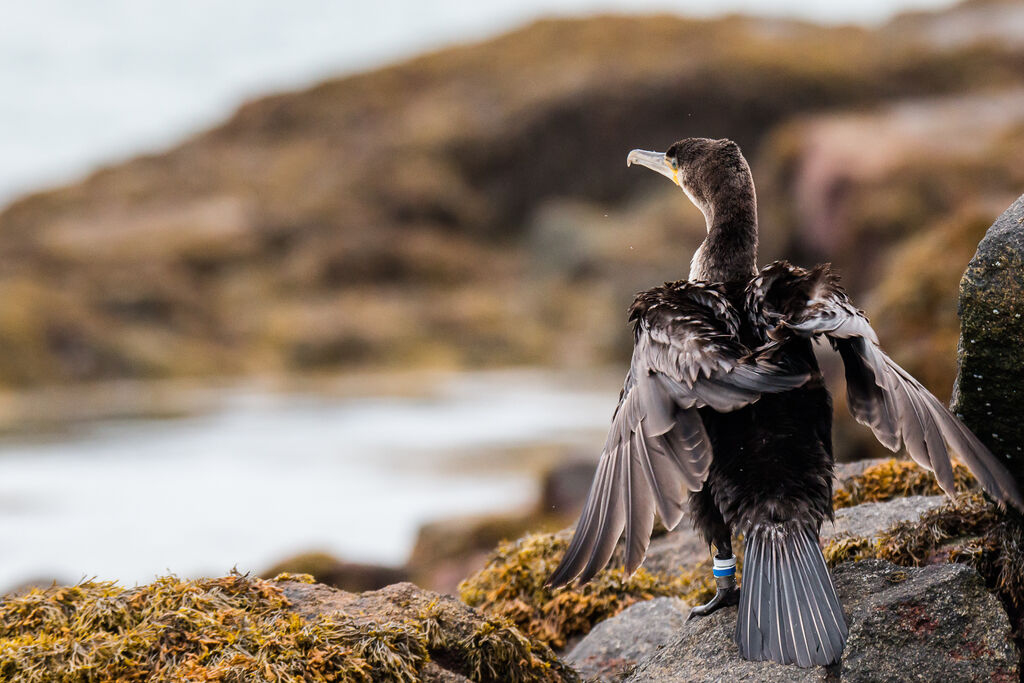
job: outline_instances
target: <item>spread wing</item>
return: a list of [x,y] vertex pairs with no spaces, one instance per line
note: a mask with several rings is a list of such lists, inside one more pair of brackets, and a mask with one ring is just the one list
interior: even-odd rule
[[902,444],[916,463],[934,473],[942,489],[951,495],[956,494],[950,454],[956,454],[977,478],[983,489],[1000,502],[1024,510],[1024,501],[1011,475],[980,440],[933,395],[881,350],[875,333],[864,314],[851,304],[836,275],[825,265],[809,271],[779,261],[764,269],[747,291],[762,298],[763,321],[773,328],[769,334],[773,339],[783,340],[790,335],[805,337],[826,336],[844,361],[849,409],[857,421],[870,427],[880,442],[892,451],[897,451]]
[[621,535],[625,533],[626,570],[632,574],[644,559],[657,511],[666,527],[673,528],[680,522],[688,492],[701,490],[710,466],[713,453],[698,408],[707,407],[725,413],[755,402],[762,393],[785,391],[802,385],[810,376],[806,369],[784,367],[766,356],[751,357],[749,349],[739,341],[739,316],[723,295],[712,286],[680,281],[640,294],[630,311],[635,325],[635,343],[632,361],[585,506],[566,554],[547,583],[559,587],[577,577],[584,583],[607,564]]

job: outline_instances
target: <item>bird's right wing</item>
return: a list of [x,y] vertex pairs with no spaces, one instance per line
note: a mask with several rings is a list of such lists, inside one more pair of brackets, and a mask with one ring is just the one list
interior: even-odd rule
[[782,367],[766,357],[753,357],[739,339],[739,317],[724,296],[712,286],[679,282],[641,294],[630,311],[636,325],[633,358],[585,506],[566,554],[547,584],[560,586],[578,577],[584,583],[607,564],[621,535],[625,532],[626,570],[632,574],[644,559],[656,511],[667,528],[674,528],[680,521],[689,492],[701,490],[712,460],[712,451],[698,408],[709,407],[720,412],[732,411],[756,401],[763,393],[781,392],[803,385],[810,375],[805,368]]
[[792,335],[808,338],[825,335],[844,360],[849,410],[857,421],[870,427],[880,442],[892,451],[897,451],[902,444],[916,463],[934,473],[942,489],[952,496],[956,493],[950,454],[957,454],[987,492],[998,501],[1024,510],[1024,502],[1012,476],[980,440],[934,396],[881,349],[876,335],[863,313],[852,305],[834,274],[825,265],[809,271],[780,262],[764,269],[747,292],[760,291],[764,319],[772,329],[769,336],[781,342]]

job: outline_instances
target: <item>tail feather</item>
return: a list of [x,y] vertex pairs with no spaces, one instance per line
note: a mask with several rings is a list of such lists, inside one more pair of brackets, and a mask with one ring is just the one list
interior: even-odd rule
[[848,634],[848,628],[814,532],[804,526],[767,524],[754,527],[746,536],[741,596],[738,612],[736,638],[741,656],[751,660],[769,660],[806,667],[832,664],[840,659]]

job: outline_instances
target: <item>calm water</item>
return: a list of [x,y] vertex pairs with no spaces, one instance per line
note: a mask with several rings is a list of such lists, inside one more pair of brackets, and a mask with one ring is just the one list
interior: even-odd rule
[[0,443],[0,590],[32,577],[50,577],[73,581],[88,575],[136,583],[170,570],[181,575],[221,574],[233,568],[260,571],[291,553],[319,548],[349,559],[401,564],[410,549],[419,523],[433,518],[495,510],[531,503],[537,491],[535,475],[509,462],[508,452],[543,444],[585,449],[598,448],[618,393],[612,381],[574,382],[537,372],[506,372],[451,376],[420,397],[334,398],[230,392],[222,409],[204,417],[102,424],[70,439],[31,443]]

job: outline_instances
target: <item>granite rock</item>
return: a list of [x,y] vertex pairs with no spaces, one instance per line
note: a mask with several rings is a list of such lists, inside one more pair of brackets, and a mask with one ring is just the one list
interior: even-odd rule
[[905,569],[877,559],[840,565],[832,574],[850,626],[850,635],[842,661],[832,666],[805,669],[768,662],[754,662],[741,659],[733,638],[737,611],[732,607],[684,624],[676,640],[640,662],[626,681],[651,683],[675,681],[810,681],[841,680],[845,682],[973,680],[1018,681],[1018,651],[1012,641],[1009,621],[998,599],[987,591],[979,575],[969,566],[951,564]]
[[582,677],[589,681],[611,682],[620,680],[622,672],[631,669],[641,660],[673,641],[686,621],[690,608],[685,602],[677,598],[664,597],[634,604],[619,614],[595,626],[565,658],[566,662],[580,673]]

